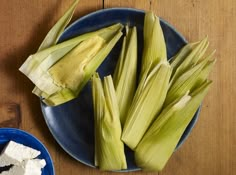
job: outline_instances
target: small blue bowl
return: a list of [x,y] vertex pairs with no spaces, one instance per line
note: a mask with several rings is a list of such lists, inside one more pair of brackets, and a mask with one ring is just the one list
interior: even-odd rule
[[[46,163],[46,165],[43,169],[42,171],[42,175],[55,175],[53,163],[49,153],[43,144],[36,138],[32,135],[26,132],[19,129],[11,128],[0,128],[0,153],[9,141],[14,141],[16,142],[35,149],[41,152],[41,154],[36,158],[45,159]],[[1,172],[1,168],[0,170]]]
[[[42,101],[41,106],[44,117],[49,129],[56,140],[67,153],[77,160],[89,166],[94,167],[94,128],[92,99],[90,82],[88,83],[81,92],[78,98],[58,106],[54,107],[47,106]],[[93,31],[119,22],[125,25],[135,26],[137,27],[138,41],[138,64],[140,69],[143,43],[143,27],[145,11],[128,8],[112,8],[110,9],[103,9],[85,16],[76,21],[66,29],[60,38],[60,42],[87,32]],[[172,26],[162,19],[160,21],[163,31],[167,47],[168,57],[168,60],[179,51],[187,42],[182,35],[175,30]],[[97,71],[98,71],[101,77],[111,74],[113,74],[121,48],[122,38],[116,45]],[[134,159],[134,155],[132,151],[126,147],[125,151],[128,166],[128,170],[123,170],[123,172],[141,170],[136,165]],[[200,111],[198,110],[182,136],[176,148],[177,149],[185,140],[196,122]]]

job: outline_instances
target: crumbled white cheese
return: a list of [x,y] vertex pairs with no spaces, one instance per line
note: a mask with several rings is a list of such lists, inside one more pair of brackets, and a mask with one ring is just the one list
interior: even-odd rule
[[7,145],[2,152],[0,156],[0,167],[4,167],[5,166],[12,165],[10,164],[16,165],[20,164],[23,160],[33,159],[37,157],[41,152],[32,148],[25,146],[22,144],[17,143],[13,141],[10,141]]
[[42,168],[44,168],[46,164],[45,160],[43,159],[34,159],[30,160],[26,160],[22,162],[22,163],[18,165],[14,165],[9,171],[5,171],[1,173],[0,174],[1,175],[41,175],[42,173]]

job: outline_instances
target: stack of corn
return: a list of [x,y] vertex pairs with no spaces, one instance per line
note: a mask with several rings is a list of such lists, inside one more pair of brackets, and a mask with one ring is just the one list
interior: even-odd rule
[[214,53],[204,56],[209,44],[207,38],[195,43],[188,44],[184,47],[168,63],[165,41],[159,18],[151,12],[146,13],[144,21],[144,44],[141,68],[139,78],[137,76],[137,52],[138,48],[136,27],[130,28],[126,25],[126,35],[123,40],[122,48],[114,74],[113,78],[109,75],[104,78],[104,82],[100,79],[99,75],[94,73],[123,34],[122,32],[123,24],[115,24],[97,31],[88,33],[58,44],[58,39],[71,18],[79,0],[75,0],[73,4],[50,31],[40,46],[37,53],[31,55],[19,69],[36,85],[33,92],[40,97],[47,105],[58,105],[66,102],[76,97],[92,76],[92,87],[95,128],[95,165],[104,170],[117,170],[126,169],[127,167],[124,149],[124,143],[134,151],[137,165],[145,170],[161,171],[174,151],[180,138],[209,89],[211,81],[207,78],[215,62]]
[[[151,87],[148,91],[150,94],[140,93],[138,88],[135,95],[144,96],[145,99],[151,98],[147,105],[144,100],[138,104],[135,97],[131,105],[135,104],[133,108],[130,108],[122,136],[122,140],[135,152],[135,159],[138,166],[145,170],[158,171],[162,170],[164,166],[174,151],[182,135],[209,89],[211,82],[207,78],[215,62],[213,58],[214,52],[204,57],[205,53],[209,44],[206,38],[199,42],[187,44],[184,48],[180,50],[178,54],[171,59],[170,66],[172,71],[160,76],[159,84],[156,85],[155,91],[151,92]],[[146,59],[147,52],[144,45],[143,63],[150,62],[147,64],[142,64],[144,72],[147,66],[145,65],[151,65],[150,68],[163,64],[163,59],[159,60]],[[163,53],[164,45],[160,44],[155,46],[162,46],[162,48],[157,48],[156,52]],[[147,12],[145,19],[145,21],[151,21],[149,15]],[[144,32],[144,43],[145,45],[145,40],[148,40]],[[155,99],[159,101],[159,105],[154,103]],[[156,37],[156,40],[160,42],[161,38]],[[154,108],[156,111],[151,115],[150,115]],[[144,31],[148,24],[145,22]],[[149,34],[149,38],[152,39],[150,32]],[[142,84],[142,77],[139,86]],[[152,58],[157,58],[157,56],[153,56]],[[146,76],[144,73],[140,76]],[[157,110],[157,108],[161,108],[161,110]],[[164,61],[166,63],[166,57]],[[164,54],[159,54],[163,56]]]
[[[136,86],[137,74],[137,49],[136,28],[130,29],[126,28],[126,35],[123,41],[122,49],[114,75],[113,79],[116,91],[117,102],[120,114],[120,121],[123,127],[121,139],[126,145],[134,151],[136,164],[144,170],[158,171],[162,170],[175,149],[182,135],[209,89],[211,82],[207,78],[215,62],[213,58],[214,52],[204,57],[209,43],[206,38],[199,42],[188,44],[180,50],[178,54],[172,58],[170,62],[167,61],[167,54],[164,37],[160,24],[159,18],[155,16],[151,11],[145,14],[144,31],[144,45],[141,70],[137,89]],[[115,146],[103,139],[106,144],[110,144],[111,154],[116,155],[115,150]],[[96,135],[96,148],[105,145],[99,141],[99,136]],[[117,156],[105,161],[114,163],[119,160],[120,156]],[[99,158],[106,158],[104,153],[100,152]],[[95,106],[95,111],[96,115],[101,114],[101,110],[98,111]],[[112,126],[108,132],[116,134]],[[105,169],[112,170],[113,165],[111,164]],[[100,133],[99,129],[96,124],[95,132]],[[98,101],[93,102],[98,105]],[[101,126],[100,130],[105,130]],[[122,145],[119,149],[124,149]],[[120,134],[120,126],[118,130]]]

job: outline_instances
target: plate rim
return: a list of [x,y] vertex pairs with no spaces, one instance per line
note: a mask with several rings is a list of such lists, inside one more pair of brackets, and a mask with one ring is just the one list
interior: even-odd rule
[[[60,42],[61,37],[70,30],[76,25],[82,21],[88,18],[97,14],[115,10],[120,10],[136,12],[140,13],[144,13],[147,11],[143,10],[134,8],[122,7],[113,7],[109,8],[101,9],[88,13],[81,17],[79,17],[73,22],[67,26],[61,35],[60,34],[59,40]],[[93,168],[97,169],[97,167],[88,163],[81,159],[80,159],[71,153],[56,137],[50,126],[49,122],[46,116],[46,110],[44,110],[48,107],[52,107],[44,104],[40,98],[39,97],[40,103],[40,105],[42,113],[48,128],[53,136],[53,137],[63,150],[64,151],[73,158],[83,164]],[[189,130],[180,144],[178,143],[175,149],[176,152],[179,149],[189,136],[197,121],[199,117],[201,109],[201,104],[195,113],[194,116],[191,121],[192,122],[192,126]],[[180,37],[185,44],[189,43],[188,42],[186,38],[172,25],[164,19],[161,17],[159,17],[161,22],[168,26],[168,27]],[[142,170],[141,168],[137,167],[138,168],[120,170],[118,171],[112,171],[115,172],[133,172]]]

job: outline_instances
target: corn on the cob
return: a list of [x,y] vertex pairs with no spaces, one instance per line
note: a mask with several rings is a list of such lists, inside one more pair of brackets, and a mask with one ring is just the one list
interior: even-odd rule
[[211,81],[206,81],[189,95],[187,94],[172,103],[164,109],[148,130],[135,150],[135,159],[138,166],[145,170],[158,171],[162,170],[172,153],[173,153],[178,142],[197,109],[205,96],[208,92]]
[[156,116],[160,111],[164,102],[168,88],[169,81],[171,73],[171,68],[168,62],[165,61],[160,63],[149,72],[151,73],[143,73],[145,75],[139,84],[130,108],[127,118],[125,122],[122,136],[122,140],[132,149],[134,149],[142,138],[144,134]]
[[123,41],[122,48],[114,74],[113,78],[114,84],[116,91],[117,97],[120,113],[120,118],[122,126],[124,124],[127,114],[129,108],[133,98],[135,92],[136,86],[137,64],[137,34],[136,27],[134,27],[130,29],[126,26],[126,36],[125,36]]
[[[49,105],[57,105],[63,103],[76,97],[82,88],[87,82],[91,76],[102,62],[119,39],[123,33],[121,31],[123,27],[121,24],[116,24],[106,28],[101,29],[97,31],[85,34],[70,40],[64,42],[41,51],[29,57],[20,69],[24,74],[28,76],[37,87],[34,91],[36,94],[41,96],[44,98],[44,102]],[[62,64],[59,62],[67,62],[62,60],[71,60],[70,64],[79,63],[72,68],[74,69],[61,70],[61,65],[64,65],[64,67],[69,64]],[[67,80],[73,80],[69,82],[64,82],[65,78]],[[71,74],[71,72],[77,72],[77,74]]]
[[104,84],[103,86],[101,80],[98,75],[92,76],[92,83],[93,101],[95,116],[95,165],[99,167],[102,170],[119,170],[127,168],[126,160],[124,150],[124,145],[120,138],[121,136],[121,126],[119,116],[119,110],[116,95],[111,76],[104,77]]
[[[70,21],[72,17],[76,7],[79,1],[80,0],[74,0],[74,1],[70,7],[64,14],[50,30],[46,36],[38,49],[38,52],[48,48],[54,45],[58,42],[60,36],[64,30],[67,25]],[[36,85],[32,92],[37,95],[40,96],[48,96],[40,90]],[[73,48],[73,47],[69,48],[68,49],[68,51]],[[63,51],[62,50],[61,54],[64,55]],[[67,51],[67,50],[65,50],[65,54]]]

